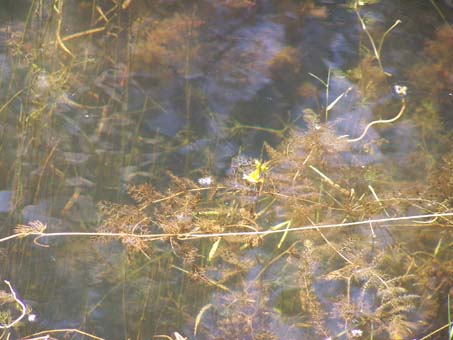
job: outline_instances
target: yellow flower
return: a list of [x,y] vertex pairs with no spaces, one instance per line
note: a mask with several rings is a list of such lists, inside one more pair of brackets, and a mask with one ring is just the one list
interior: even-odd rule
[[256,184],[257,183],[263,183],[264,180],[262,176],[263,173],[268,170],[267,162],[265,163],[261,163],[261,161],[257,160],[255,160],[255,170],[248,174],[244,174],[243,179],[247,180],[248,182]]

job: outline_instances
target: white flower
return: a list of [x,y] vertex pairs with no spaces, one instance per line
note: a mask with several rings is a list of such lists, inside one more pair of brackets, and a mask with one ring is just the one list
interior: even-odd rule
[[363,332],[362,330],[358,329],[354,329],[352,330],[351,331],[351,336],[354,337],[358,337],[362,336]]
[[401,85],[394,85],[394,89],[395,93],[401,97],[403,97],[407,96],[407,86]]
[[209,186],[213,184],[214,180],[213,181],[212,177],[208,176],[208,177],[199,178],[198,181],[198,183],[202,186]]

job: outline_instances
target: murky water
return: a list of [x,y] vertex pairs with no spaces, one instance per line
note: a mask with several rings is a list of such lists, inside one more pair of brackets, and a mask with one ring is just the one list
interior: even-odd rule
[[[2,239],[0,246],[0,278],[7,280],[28,310],[21,316],[21,305],[12,301],[10,287],[4,282],[0,318],[4,339],[35,338],[48,334],[54,338],[89,339],[448,339],[447,301],[453,286],[451,215],[410,219],[414,215],[451,214],[453,191],[452,115],[453,103],[453,29],[453,12],[446,1],[298,1],[284,0],[122,1],[34,1],[7,2],[0,10],[0,212],[2,237],[23,233],[25,237]],[[390,221],[276,234],[265,234],[270,230],[377,220]],[[192,239],[192,234],[251,232],[255,234]],[[93,233],[82,235],[56,235],[33,240],[41,231],[35,221],[41,221],[46,233]],[[151,240],[123,234],[169,234]],[[119,237],[93,235],[97,233],[124,233]]]

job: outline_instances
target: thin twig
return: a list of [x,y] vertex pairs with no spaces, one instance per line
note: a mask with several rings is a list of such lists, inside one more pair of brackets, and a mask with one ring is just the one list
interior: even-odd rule
[[61,49],[73,58],[75,58],[75,56],[66,46],[63,41],[61,37],[61,28],[62,24],[63,8],[63,0],[59,0],[58,3],[58,8],[56,4],[54,5],[54,9],[58,16],[56,32],[56,40]]
[[[322,232],[319,228],[317,230],[323,239],[331,249],[347,262],[352,265],[356,265],[355,264],[338,250],[335,247],[327,238]],[[315,223],[309,218],[308,218],[312,225],[315,225]]]
[[33,340],[37,338],[30,338],[35,336],[39,336],[43,334],[60,333],[74,333],[81,334],[81,335],[89,337],[96,340],[104,340],[106,339],[102,338],[96,336],[77,329],[57,329],[53,330],[48,330],[35,333],[25,337],[21,339],[26,340]]
[[194,327],[194,331],[193,333],[195,337],[197,334],[198,327],[200,322],[203,315],[207,310],[213,306],[212,304],[208,304],[204,306],[203,306],[197,315]]
[[20,305],[21,309],[21,315],[7,325],[1,325],[0,323],[0,329],[8,329],[10,328],[21,320],[23,319],[23,318],[26,314],[27,308],[25,304],[17,297],[16,293],[12,287],[12,286],[9,281],[5,280],[4,281],[8,286],[12,295],[13,299]]
[[425,340],[438,333],[446,328],[450,328],[448,327],[453,326],[453,321],[452,321],[437,329],[425,336],[419,339],[421,340]]
[[9,99],[0,107],[0,113],[15,99],[25,90],[24,88],[22,89],[17,92]]
[[[438,217],[442,217],[453,216],[453,212],[451,213],[442,213],[421,215],[411,216],[406,216],[389,218],[379,219],[372,219],[361,221],[334,224],[318,225],[313,226],[313,225],[304,226],[291,228],[290,231],[295,232],[320,229],[328,229],[339,228],[352,227],[372,223],[376,224],[388,222],[403,221],[426,218]],[[262,235],[283,233],[287,230],[265,230],[267,231],[245,232],[214,233],[210,234],[187,234],[186,240],[193,239],[228,236],[249,236]],[[443,228],[453,228],[453,225],[443,226]]]
[[371,185],[368,185],[368,187],[372,194],[375,199],[381,207],[388,218],[389,217],[390,217],[389,213],[387,211],[379,198],[374,189]]
[[[239,236],[252,236],[285,233],[286,229],[282,230],[269,230],[257,231],[235,232],[213,233],[192,233],[154,234],[109,233],[107,232],[65,232],[49,233],[39,232],[19,233],[0,239],[0,243],[9,240],[26,236],[37,236],[35,240],[43,238],[56,237],[111,237],[115,238],[132,237],[154,241],[176,236],[180,241],[205,238]],[[290,232],[297,232],[311,230],[340,228],[353,227],[372,223],[377,224],[389,222],[416,220],[427,218],[440,217],[448,217],[453,216],[453,211],[446,213],[438,213],[419,215],[377,219],[370,219],[362,221],[320,225],[311,225],[296,227],[289,229]],[[453,224],[443,225],[436,224],[435,227],[448,228],[453,228]],[[414,225],[417,227],[426,227],[428,226]],[[403,226],[414,226],[413,224]]]
[[106,28],[104,25],[103,27],[95,28],[91,29],[81,32],[76,33],[63,37],[65,38],[60,39],[64,42],[74,39],[79,38],[84,36],[93,34],[101,32],[105,30]]
[[349,143],[357,142],[363,139],[367,133],[370,128],[374,125],[381,124],[387,124],[392,123],[399,119],[403,115],[406,108],[406,102],[404,96],[402,99],[402,105],[400,110],[398,114],[394,117],[390,119],[382,119],[370,122],[365,128],[361,135],[359,137],[351,139],[350,139],[345,140]]
[[450,24],[443,13],[438,6],[434,0],[430,0],[431,4],[432,4],[436,11],[439,15],[444,23],[444,24],[449,25],[450,25]]
[[374,55],[378,62],[379,67],[385,74],[384,70],[383,65],[382,66],[380,55],[373,38],[368,30],[364,21],[360,14],[358,7],[358,2],[356,1],[354,8],[356,14],[363,30],[366,34],[369,40],[373,50]]
[[56,150],[59,145],[60,141],[61,140],[57,140],[57,141],[53,147],[44,161],[42,166],[41,169],[36,186],[36,190],[34,196],[34,201],[37,202],[39,198],[40,190],[42,182],[43,177],[48,165]]
[[385,31],[381,38],[377,52],[378,52],[379,56],[381,55],[382,46],[383,46],[386,36],[397,26],[403,21],[399,20],[399,19],[395,21],[395,22],[390,28]]
[[311,165],[308,166],[319,175],[330,185],[347,196],[351,196],[351,195],[353,191],[349,191],[343,188],[328,177],[319,170],[313,166]]

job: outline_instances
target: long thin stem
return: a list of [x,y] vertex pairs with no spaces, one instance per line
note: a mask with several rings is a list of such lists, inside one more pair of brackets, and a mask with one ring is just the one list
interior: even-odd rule
[[[26,233],[19,233],[0,239],[0,243],[4,242],[8,240],[22,238],[26,236],[35,236],[35,244],[43,246],[37,242],[40,238],[63,237],[108,237],[117,238],[130,237],[144,239],[150,241],[160,240],[171,237],[176,237],[181,241],[206,238],[236,236],[251,236],[275,234],[290,232],[297,232],[321,229],[328,229],[352,227],[363,225],[368,225],[371,223],[375,225],[390,222],[417,220],[429,218],[440,217],[444,218],[453,216],[453,211],[446,213],[438,213],[417,215],[378,219],[371,219],[360,221],[341,223],[318,225],[310,225],[297,227],[286,230],[272,230],[237,232],[211,233],[191,233],[191,232],[179,234],[175,233],[171,234],[143,234],[121,233],[95,232],[67,232],[47,233],[39,231]],[[431,227],[453,228],[453,224],[442,225],[436,224]],[[416,223],[404,226],[420,227],[425,228],[429,226]]]
[[26,314],[27,308],[25,304],[17,297],[16,293],[13,288],[9,281],[5,280],[4,281],[8,286],[10,290],[12,296],[14,300],[21,308],[21,313],[18,317],[8,324],[4,325],[0,323],[0,328],[3,329],[8,329],[12,327],[17,323],[23,319],[23,318]]
[[402,105],[400,110],[398,114],[394,117],[390,119],[382,119],[370,122],[365,128],[361,135],[359,137],[351,139],[347,139],[347,142],[350,143],[357,142],[363,139],[367,133],[370,128],[374,125],[381,124],[387,124],[392,123],[399,119],[403,114],[405,112],[406,106],[406,102],[404,98],[402,98]]
[[397,26],[403,21],[399,20],[399,19],[395,21],[395,22],[390,28],[385,31],[381,38],[377,51],[380,57],[381,54],[382,48],[382,47],[384,43],[386,36]]
[[379,67],[384,73],[384,69],[381,60],[380,54],[376,45],[373,38],[368,30],[364,21],[360,14],[358,7],[358,3],[356,1],[354,9],[360,23],[363,30],[366,34],[369,40],[373,50],[374,55],[378,62]]
[[431,4],[432,4],[436,11],[439,15],[443,21],[445,25],[450,25],[450,24],[443,13],[438,6],[434,0],[430,0]]

